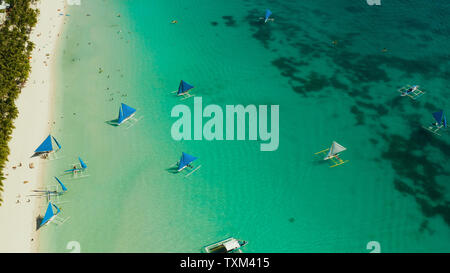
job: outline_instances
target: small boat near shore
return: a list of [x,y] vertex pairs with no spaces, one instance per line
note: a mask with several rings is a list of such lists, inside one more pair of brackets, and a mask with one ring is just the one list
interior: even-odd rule
[[82,157],[78,157],[78,159],[79,163],[75,163],[71,164],[72,168],[64,171],[64,175],[71,175],[71,178],[69,179],[77,179],[84,178],[90,176],[87,171],[87,164],[80,158]]
[[[57,142],[56,138],[51,135],[48,135],[48,136],[40,145],[34,152],[33,158],[35,156],[40,156],[41,158],[51,160],[60,159],[60,157],[57,157],[56,152],[58,152],[62,147],[58,141]],[[52,155],[51,159],[50,155]]]
[[27,196],[45,197],[47,198],[47,202],[51,202],[60,204],[62,202],[59,202],[59,197],[63,195],[64,193],[68,191],[67,187],[63,184],[59,178],[55,176],[54,178],[55,178],[61,188],[61,190],[59,190],[57,186],[47,186],[46,190],[40,189],[32,191],[37,194],[33,194]]
[[247,245],[248,242],[243,240],[236,239],[232,237],[226,239],[212,244],[205,247],[204,250],[207,253],[234,253],[239,252],[237,253],[242,253],[241,248],[246,245]]

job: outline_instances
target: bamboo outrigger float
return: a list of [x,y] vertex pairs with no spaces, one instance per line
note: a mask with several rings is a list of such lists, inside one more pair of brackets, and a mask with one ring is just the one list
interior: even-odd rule
[[331,146],[331,147],[316,153],[315,154],[317,155],[322,154],[326,154],[326,155],[323,160],[331,160],[332,164],[330,168],[338,166],[344,164],[348,162],[348,160],[344,160],[339,157],[339,153],[344,151],[347,149],[346,148],[335,141],[334,140]]

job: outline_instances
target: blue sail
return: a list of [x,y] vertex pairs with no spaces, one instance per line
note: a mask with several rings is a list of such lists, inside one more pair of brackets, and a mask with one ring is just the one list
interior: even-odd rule
[[432,113],[432,114],[434,118],[438,124],[438,125],[442,125],[441,124],[443,117],[443,110],[440,110],[440,111]]
[[56,208],[57,211],[55,215],[56,215],[61,212],[60,211],[60,210],[55,204],[51,204]]
[[57,145],[58,149],[61,149],[62,148],[58,141],[57,141],[55,137],[52,136],[53,140],[54,140],[56,145]]
[[60,185],[61,187],[64,192],[68,190],[67,189],[63,183],[55,176],[54,178],[55,178]]
[[46,212],[43,219],[42,220],[39,227],[41,227],[47,223],[54,215],[52,207],[52,203],[49,202]]
[[124,119],[123,114],[122,107],[119,107],[119,110],[118,123],[121,123]]
[[193,88],[195,87],[191,85],[182,80],[181,80],[178,90],[177,95],[179,95],[188,91]]
[[[81,170],[85,170],[87,167],[87,166],[81,158],[82,157],[78,157],[79,162],[81,167]],[[74,168],[67,170],[63,171],[68,173],[70,172],[75,173],[73,172],[80,171],[80,169],[75,167]]]
[[51,136],[49,135],[35,151],[35,153],[45,152],[49,152],[53,150],[53,148],[51,140]]
[[444,114],[443,121],[443,127],[446,128],[447,126],[447,122],[446,117]]
[[183,152],[182,151],[182,156],[179,163],[178,170],[179,171],[181,171],[183,169],[190,163],[197,159],[198,158],[191,155],[187,154]]
[[136,111],[137,110],[123,103],[121,103],[121,106],[119,110],[118,124],[120,124],[125,120],[135,113]]
[[87,166],[83,161],[80,156],[79,158],[78,158],[82,169],[86,169],[87,167]]
[[265,21],[264,22],[266,23],[272,13],[268,8],[266,11],[265,17]]
[[61,145],[59,143],[56,139],[56,138],[50,135],[49,135],[35,151],[35,153],[41,153],[50,152],[54,150],[52,140],[53,140],[58,148],[59,149],[61,149]]

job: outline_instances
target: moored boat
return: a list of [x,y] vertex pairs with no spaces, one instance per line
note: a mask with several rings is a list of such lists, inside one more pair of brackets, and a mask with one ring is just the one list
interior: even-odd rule
[[241,248],[247,244],[249,242],[242,240],[236,239],[232,237],[226,239],[212,244],[205,247],[204,249],[206,253],[232,253],[237,252],[242,253]]

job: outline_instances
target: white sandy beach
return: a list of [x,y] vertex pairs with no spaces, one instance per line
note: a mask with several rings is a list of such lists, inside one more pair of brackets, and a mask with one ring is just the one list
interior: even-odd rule
[[[55,52],[65,17],[60,15],[65,9],[65,0],[41,0],[37,5],[40,11],[37,25],[31,35],[31,40],[36,44],[31,60],[32,70],[29,78],[16,103],[19,110],[19,117],[14,121],[15,128],[12,135],[12,139],[9,144],[10,154],[4,172],[6,176],[2,197],[4,201],[0,209],[0,252],[38,252],[38,233],[36,229],[36,220],[38,215],[43,216],[46,206],[42,207],[42,199],[27,196],[35,189],[44,188],[43,174],[45,165],[49,163],[38,157],[31,158],[35,149],[51,132],[53,122],[52,113],[53,109],[52,100],[54,92],[53,73]],[[29,163],[34,163],[34,168],[29,167]]]

